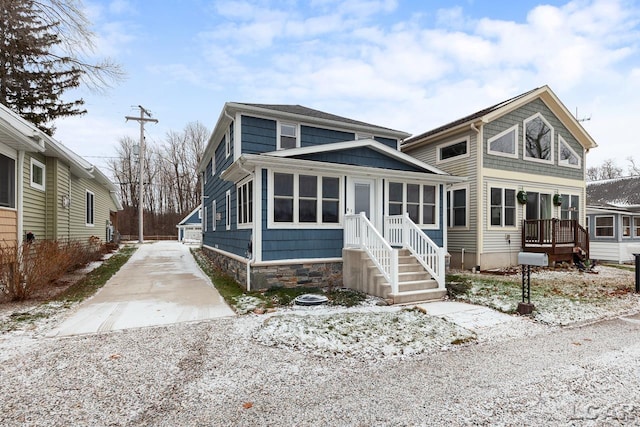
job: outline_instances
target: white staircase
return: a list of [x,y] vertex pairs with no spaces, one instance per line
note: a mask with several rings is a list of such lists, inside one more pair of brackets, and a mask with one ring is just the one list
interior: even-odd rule
[[[406,216],[390,217],[386,219],[385,234],[391,237],[392,243],[380,235],[363,214],[348,216],[345,228],[345,247],[343,251],[343,282],[345,286],[387,299],[393,304],[399,304],[442,299],[446,294],[444,283],[444,253]],[[403,245],[401,250],[390,245]]]

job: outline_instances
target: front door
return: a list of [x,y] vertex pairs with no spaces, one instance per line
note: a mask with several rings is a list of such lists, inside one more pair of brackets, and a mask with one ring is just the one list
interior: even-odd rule
[[353,214],[357,214],[364,212],[368,219],[375,225],[377,221],[374,200],[375,202],[375,180],[363,178],[353,178],[349,185],[349,192],[347,212]]

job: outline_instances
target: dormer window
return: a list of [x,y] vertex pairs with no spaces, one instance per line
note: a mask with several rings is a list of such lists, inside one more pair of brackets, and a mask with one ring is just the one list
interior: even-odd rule
[[280,123],[279,128],[278,145],[278,149],[288,149],[295,148],[300,146],[298,136],[298,127],[296,124],[286,123]]
[[531,160],[551,163],[553,160],[553,143],[554,131],[552,127],[543,117],[540,112],[524,121],[524,158]]

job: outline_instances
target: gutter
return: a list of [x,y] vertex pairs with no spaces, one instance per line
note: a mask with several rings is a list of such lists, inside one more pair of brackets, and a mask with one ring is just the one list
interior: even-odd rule
[[[258,221],[254,219],[252,228],[252,232],[249,243],[251,249],[250,256],[247,260],[246,267],[246,274],[247,276],[246,281],[247,291],[251,291],[251,266],[255,261],[255,254],[253,242],[253,238],[258,235],[257,232]],[[253,194],[254,200],[251,202],[254,208],[259,205],[255,201],[256,196],[255,185],[255,172],[256,171],[252,172],[244,168],[243,161],[242,157],[238,163],[238,168],[242,171],[246,173],[251,177],[253,184]]]

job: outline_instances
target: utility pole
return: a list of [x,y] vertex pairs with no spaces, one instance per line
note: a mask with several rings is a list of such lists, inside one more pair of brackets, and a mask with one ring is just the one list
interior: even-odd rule
[[[151,118],[151,113],[140,105],[137,106],[140,110],[140,117],[124,116],[127,121],[131,120],[138,121],[140,125],[140,132],[139,165],[140,168],[139,177],[139,243],[144,243],[143,228],[143,202],[144,192],[143,188],[144,182],[144,154],[145,150],[144,139],[144,126],[146,122],[150,122],[157,123],[159,120]],[[148,118],[144,116],[148,116]]]

